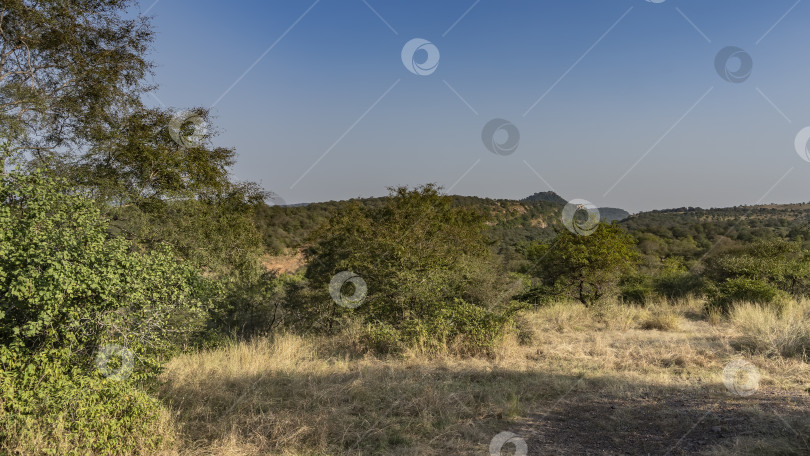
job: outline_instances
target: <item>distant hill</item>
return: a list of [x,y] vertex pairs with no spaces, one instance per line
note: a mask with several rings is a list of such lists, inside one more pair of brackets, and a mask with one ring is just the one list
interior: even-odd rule
[[660,258],[673,255],[688,259],[697,259],[708,253],[722,249],[723,245],[778,239],[800,242],[810,247],[810,204],[771,204],[767,205],[704,209],[697,207],[685,207],[673,209],[657,210],[635,214],[620,222],[623,227],[637,238],[640,250],[647,255]]
[[548,191],[544,192],[539,192],[532,195],[521,200],[525,202],[534,202],[543,201],[563,205],[563,206],[567,204],[567,200],[566,200],[556,193],[552,191]]
[[[521,200],[523,202],[547,202],[564,206],[569,202],[569,201],[552,191],[547,191],[545,192],[539,192],[532,195]],[[620,221],[625,219],[630,216],[630,213],[622,209],[605,207],[607,208],[599,208],[600,215],[600,219],[605,222]]]
[[599,208],[600,215],[600,219],[605,222],[620,221],[624,220],[629,217],[630,217],[630,213],[622,209],[616,208],[611,208],[605,207],[603,208]]
[[[658,255],[673,253],[687,258],[699,255],[721,238],[737,241],[776,238],[810,240],[810,204],[782,204],[710,209],[691,207],[650,211],[631,215],[626,210],[615,208],[599,208],[601,220],[607,222],[617,221],[640,241],[644,251]],[[476,208],[489,215],[490,237],[506,256],[524,241],[549,240],[564,228],[561,221],[562,210],[567,201],[555,192],[540,192],[520,200],[493,199],[470,196],[453,196],[453,205]],[[261,206],[257,212],[256,222],[269,250],[279,252],[289,248],[298,248],[305,244],[310,233],[326,220],[333,212],[346,205],[350,201],[332,201],[308,204]],[[385,197],[354,199],[362,205],[377,206],[385,204]]]
[[[532,201],[500,200],[468,196],[453,196],[453,204],[457,206],[473,207],[490,216],[490,238],[499,243],[512,245],[529,240],[543,240],[552,238],[557,230],[564,229],[560,221],[561,211],[565,201],[560,198],[554,203],[540,200]],[[298,248],[305,244],[310,233],[320,225],[333,213],[353,201],[365,206],[378,206],[384,204],[386,198],[363,198],[346,201],[335,201],[312,203],[304,205],[261,205],[257,210],[256,223],[268,249],[276,253],[288,248]]]
[[[476,208],[489,215],[490,236],[502,249],[528,241],[552,239],[558,231],[564,229],[561,220],[562,209],[567,204],[566,200],[553,191],[536,193],[522,200],[493,199],[470,196],[452,196],[454,205]],[[263,206],[259,208],[256,221],[269,249],[278,253],[287,248],[296,248],[305,244],[309,233],[323,223],[330,214],[349,203],[349,201],[332,201],[306,204]],[[622,209],[610,208],[599,208],[601,220],[607,222],[625,220],[630,214]],[[384,204],[385,198],[376,197],[351,200],[367,206],[378,206]]]

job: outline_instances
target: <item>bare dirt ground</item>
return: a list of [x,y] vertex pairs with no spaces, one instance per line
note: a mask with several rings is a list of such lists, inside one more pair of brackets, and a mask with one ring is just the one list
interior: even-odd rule
[[300,251],[295,251],[281,255],[266,255],[261,258],[261,265],[268,271],[274,271],[280,274],[293,274],[304,265],[304,254]]
[[[592,397],[594,393],[572,394],[556,403],[550,411],[530,415],[516,427],[518,435],[527,435],[528,455],[556,455],[687,455],[716,450],[721,452],[724,447],[734,454],[733,448],[748,441],[766,443],[771,440],[801,440],[806,448],[807,443],[797,427],[806,432],[807,415],[810,410],[810,396],[805,392],[790,392],[774,389],[760,391],[751,398],[729,397],[723,394],[700,394],[693,391],[654,390],[631,398],[609,397]],[[773,454],[778,454],[778,448],[772,446]]]

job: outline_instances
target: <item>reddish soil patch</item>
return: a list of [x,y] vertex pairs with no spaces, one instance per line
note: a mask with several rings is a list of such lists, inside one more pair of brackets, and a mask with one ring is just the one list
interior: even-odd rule
[[304,265],[304,257],[303,252],[297,251],[291,254],[273,256],[271,255],[267,255],[261,258],[262,266],[269,271],[275,271],[281,274],[293,274]]

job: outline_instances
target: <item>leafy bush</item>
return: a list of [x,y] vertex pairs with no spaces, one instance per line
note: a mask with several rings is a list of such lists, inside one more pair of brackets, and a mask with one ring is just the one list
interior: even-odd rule
[[656,293],[661,296],[670,299],[678,299],[685,298],[691,295],[698,295],[702,293],[705,285],[703,278],[698,275],[693,273],[683,264],[679,258],[668,258],[663,261],[663,266],[658,276],[654,278],[653,284],[653,288]]
[[407,348],[408,344],[402,340],[402,333],[395,327],[387,323],[380,322],[372,324],[368,322],[360,334],[359,339],[361,343],[365,348],[378,353],[397,353],[401,352]]
[[24,174],[13,172],[0,178],[0,279],[0,343],[18,352],[31,354],[50,350],[69,349],[76,354],[76,361],[87,363],[104,343],[116,343],[126,346],[136,354],[138,371],[147,374],[155,372],[161,357],[171,352],[203,324],[205,315],[205,291],[211,288],[195,269],[179,261],[166,247],[147,253],[133,251],[127,241],[108,237],[107,226],[92,201],[70,189],[64,182],[47,177],[40,173]]
[[411,341],[420,347],[429,351],[440,351],[449,346],[457,352],[474,354],[487,351],[500,339],[503,333],[504,326],[510,319],[504,314],[496,314],[483,307],[471,304],[459,299],[436,305],[436,311],[421,320],[412,319],[404,321],[399,331],[405,341]]
[[709,293],[708,307],[718,310],[724,313],[728,313],[735,304],[742,303],[766,304],[778,306],[782,303],[785,294],[781,292],[773,285],[762,279],[740,278],[728,279],[716,287],[711,289]]
[[285,275],[279,275],[275,272],[266,272],[254,280],[244,280],[228,284],[217,304],[210,312],[209,333],[210,337],[233,336],[240,338],[248,338],[261,335],[268,335],[273,329],[282,325],[284,321],[283,303],[286,289],[303,279],[299,276]]
[[[471,209],[452,207],[450,198],[440,194],[438,188],[428,185],[416,189],[396,188],[383,205],[374,207],[351,205],[335,213],[318,232],[306,254],[308,266],[304,282],[291,287],[285,312],[291,323],[303,330],[321,332],[337,329],[345,318],[381,328],[371,332],[368,338],[376,347],[427,344],[431,350],[446,344],[462,343],[473,351],[482,350],[493,343],[497,332],[502,331],[507,318],[510,296],[502,291],[505,280],[489,249],[484,217]],[[355,309],[340,307],[328,294],[331,278],[341,271],[350,271],[362,277],[368,288],[364,301]],[[348,285],[342,292],[351,295]]]
[[[166,422],[158,403],[134,387],[135,382],[157,374],[162,360],[188,341],[205,321],[205,311],[214,287],[192,267],[181,261],[166,247],[147,253],[136,251],[128,241],[109,237],[106,224],[94,202],[60,181],[36,172],[28,174],[15,171],[0,176],[0,375],[0,448],[25,454],[102,453],[112,454],[149,453],[165,444]],[[127,347],[133,354],[133,367],[116,380],[103,378],[93,361],[105,345],[113,343]],[[122,362],[115,356],[112,363]]]
[[708,293],[709,301],[708,305],[725,313],[736,303],[743,302],[781,306],[788,294],[797,297],[805,296],[810,290],[810,255],[798,242],[777,241],[762,241],[740,247],[732,247],[708,259],[705,265],[704,276],[712,282]]
[[649,301],[653,294],[652,281],[650,277],[639,274],[634,274],[623,277],[619,283],[620,291],[619,297],[623,302],[641,305],[645,305]]
[[175,435],[169,421],[169,414],[158,401],[129,383],[106,379],[97,373],[89,375],[78,367],[70,367],[66,358],[54,358],[53,352],[24,359],[4,346],[0,351],[0,454],[51,455],[78,454],[153,454],[172,445]]
[[761,241],[745,246],[731,248],[705,260],[704,276],[716,284],[722,283],[728,279],[745,278],[765,281],[777,289],[798,297],[810,294],[810,252],[804,250],[799,242],[775,241]]

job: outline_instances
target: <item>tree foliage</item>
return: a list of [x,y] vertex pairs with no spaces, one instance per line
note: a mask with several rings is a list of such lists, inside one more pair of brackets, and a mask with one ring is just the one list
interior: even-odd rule
[[215,132],[208,109],[200,108],[184,111],[145,107],[141,97],[155,88],[144,82],[152,66],[146,57],[153,36],[148,18],[129,13],[138,3],[132,0],[10,0],[0,4],[0,136],[7,137],[12,150],[29,160],[30,167],[44,167],[91,193],[117,233],[148,247],[167,242],[188,259],[219,273],[255,276],[261,243],[253,221],[253,209],[267,195],[255,184],[234,182],[228,173],[235,160],[235,150],[210,144]]
[[162,248],[147,253],[133,250],[131,244],[121,238],[109,238],[106,224],[92,201],[70,189],[65,183],[38,173],[22,174],[15,171],[0,178],[0,286],[0,341],[9,352],[32,354],[42,352],[62,353],[77,363],[89,366],[89,361],[104,344],[117,343],[129,347],[137,356],[139,371],[148,374],[155,371],[162,356],[172,350],[203,322],[207,285],[195,269],[179,260],[170,250]]
[[[453,207],[449,197],[441,195],[437,186],[427,185],[411,190],[403,187],[391,189],[391,196],[382,207],[372,208],[355,205],[335,214],[315,237],[316,241],[306,252],[308,263],[306,288],[293,297],[288,317],[311,330],[328,330],[347,317],[369,325],[377,337],[386,334],[387,343],[422,343],[435,346],[464,340],[472,350],[487,346],[498,336],[506,317],[496,309],[509,296],[498,296],[499,269],[491,256],[485,234],[485,217],[473,210]],[[336,305],[328,293],[330,281],[340,271],[351,271],[366,281],[368,293],[361,305],[353,310]],[[342,292],[352,296],[351,285]]]
[[610,225],[601,223],[591,235],[583,236],[563,230],[553,241],[542,243],[535,243],[528,247],[527,256],[534,265],[531,273],[541,280],[542,287],[540,292],[546,295],[571,297],[587,305],[591,304],[616,292],[619,281],[622,275],[632,271],[638,260],[638,254],[634,248],[635,240],[614,223]]
[[142,81],[152,66],[144,57],[152,38],[152,32],[146,17],[127,18],[127,9],[137,3],[131,0],[4,0],[0,8],[0,118],[1,132],[13,141],[13,145],[43,155],[61,146],[78,145],[91,141],[110,124],[109,120],[129,112],[140,105],[139,95],[147,88]]
[[746,301],[763,304],[778,303],[780,297],[791,295],[795,297],[806,296],[810,291],[810,252],[803,249],[800,243],[780,240],[756,242],[746,245],[729,248],[719,252],[706,260],[703,274],[714,286],[709,290],[710,298],[709,305],[727,312],[734,303]]

